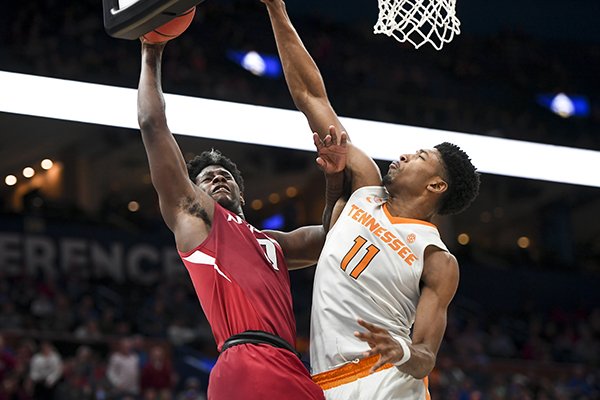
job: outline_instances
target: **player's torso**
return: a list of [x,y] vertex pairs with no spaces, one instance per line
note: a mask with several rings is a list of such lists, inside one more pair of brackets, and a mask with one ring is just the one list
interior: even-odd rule
[[210,233],[206,240],[194,250],[184,254],[180,254],[187,268],[204,311],[211,325],[218,347],[230,336],[246,330],[263,330],[276,334],[293,344],[295,333],[295,323],[293,313],[288,271],[281,248],[278,243],[236,215],[216,205]]
[[379,187],[360,188],[352,195],[338,220],[328,235],[315,275],[311,324],[311,362],[314,373],[325,371],[358,357],[368,346],[354,337],[353,332],[362,328],[355,321],[360,318],[381,326],[398,336],[408,338],[413,323],[420,292],[419,284],[423,266],[423,254],[426,247],[432,244],[445,249],[436,227],[423,221],[395,218],[388,213],[385,205],[386,191]]

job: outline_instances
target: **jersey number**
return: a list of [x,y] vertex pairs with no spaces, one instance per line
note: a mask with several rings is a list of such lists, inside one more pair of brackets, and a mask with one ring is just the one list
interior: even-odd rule
[[278,271],[277,259],[277,255],[276,251],[275,244],[268,239],[257,238],[256,239],[263,250],[266,258],[270,263],[274,269]]
[[[366,249],[366,253],[362,257],[355,267],[351,270],[350,276],[357,279],[368,266],[376,255],[379,253],[380,249],[373,244],[369,244]],[[361,236],[359,236],[354,239],[354,244],[345,256],[342,261],[340,267],[345,272],[349,264],[357,255],[367,242],[367,240]]]

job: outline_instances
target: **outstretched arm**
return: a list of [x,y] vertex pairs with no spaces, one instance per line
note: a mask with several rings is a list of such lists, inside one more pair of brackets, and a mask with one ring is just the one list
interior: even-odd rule
[[[285,4],[282,0],[261,0],[267,7],[288,87],[296,107],[304,113],[313,132],[317,132],[321,139],[325,138],[332,125],[338,133],[345,130],[328,99],[323,80],[319,70],[314,61],[306,49],[287,15]],[[362,151],[349,143],[349,153],[347,167],[351,174],[353,191],[361,186],[381,185],[381,175],[375,162]]]
[[[165,111],[165,104],[161,84],[161,61],[164,48],[164,44],[151,44],[142,42],[142,61],[140,78],[138,90],[138,120],[149,163],[152,181],[159,197],[161,213],[167,225],[175,234],[180,250],[186,245],[180,247],[179,238],[185,236],[181,230],[187,230],[187,214],[183,213],[184,204],[198,203],[201,208],[205,209],[211,220],[214,210],[214,204],[210,197],[194,186],[188,176],[186,164],[174,137],[168,128]],[[202,228],[207,229],[210,221],[200,221],[193,224],[200,224]],[[195,241],[202,240],[196,237]]]
[[[430,246],[426,251],[425,262],[422,277],[423,286],[420,299],[417,306],[415,322],[413,328],[412,343],[405,346],[410,352],[406,361],[397,367],[402,371],[418,379],[426,377],[434,368],[438,351],[446,328],[448,307],[457,289],[459,277],[458,264],[455,258],[451,254]],[[356,332],[355,336],[368,343],[371,349],[364,357],[380,354],[380,360],[372,367],[371,372],[373,372],[385,363],[396,363],[402,360],[405,354],[403,348],[398,341],[391,336],[387,330],[359,319],[359,324],[366,328],[368,332]]]

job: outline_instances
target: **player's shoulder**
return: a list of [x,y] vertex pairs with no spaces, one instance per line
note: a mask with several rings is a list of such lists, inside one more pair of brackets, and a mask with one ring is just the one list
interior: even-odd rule
[[437,292],[440,298],[445,298],[448,304],[456,292],[460,276],[459,266],[457,260],[450,252],[439,249],[440,250],[432,250],[425,258],[421,277],[421,281],[424,286]]
[[354,190],[349,199],[350,200],[364,199],[368,202],[377,204],[384,203],[387,199],[387,193],[386,189],[382,186],[364,186]]
[[437,276],[441,275],[445,276],[458,274],[459,268],[458,261],[454,255],[447,250],[434,245],[430,245],[425,249],[424,256],[424,266],[423,273],[431,274]]
[[267,239],[268,239],[281,245],[282,241],[284,244],[286,240],[290,235],[290,232],[286,232],[275,230],[263,230],[261,231],[256,231],[265,235]]
[[456,257],[447,249],[439,246],[435,244],[429,244],[424,251],[424,255],[425,259],[432,259],[439,262],[452,263],[457,263]]

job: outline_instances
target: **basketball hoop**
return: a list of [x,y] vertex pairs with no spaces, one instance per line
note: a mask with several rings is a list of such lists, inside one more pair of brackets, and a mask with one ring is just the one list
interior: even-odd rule
[[450,42],[456,35],[460,34],[460,22],[455,12],[456,0],[378,0],[379,6],[379,17],[374,29],[375,34],[384,34],[392,37],[401,42],[410,42],[417,49],[426,43],[430,43],[436,50],[440,50],[444,44]]

